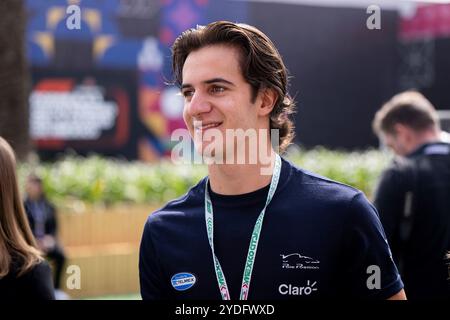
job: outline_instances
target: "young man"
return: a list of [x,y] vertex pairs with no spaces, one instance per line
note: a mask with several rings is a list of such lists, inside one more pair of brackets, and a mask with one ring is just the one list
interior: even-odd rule
[[[269,133],[269,129],[277,129],[281,151],[289,144],[293,136],[293,123],[287,118],[295,106],[287,93],[287,72],[280,55],[268,37],[254,27],[221,21],[184,32],[175,42],[173,48],[173,67],[176,81],[185,99],[184,118],[197,150],[209,160],[208,175],[182,197],[169,203],[149,217],[144,229],[141,245],[139,264],[142,299],[248,299],[349,298],[404,299],[403,285],[390,255],[390,251],[375,210],[358,190],[298,169],[275,152],[268,137],[276,132]],[[256,139],[258,143],[249,143],[240,149],[233,144],[239,137],[226,135],[230,132],[257,132],[246,140]],[[256,155],[256,161],[241,163],[231,156],[234,150],[249,159]]]
[[374,129],[381,139],[399,156],[383,174],[376,193],[375,202],[392,249],[394,258],[401,271],[409,299],[450,299],[448,267],[445,262],[446,253],[450,250],[450,144],[440,141],[440,131],[438,119],[435,109],[425,97],[417,92],[410,91],[396,95],[377,112],[373,123]]

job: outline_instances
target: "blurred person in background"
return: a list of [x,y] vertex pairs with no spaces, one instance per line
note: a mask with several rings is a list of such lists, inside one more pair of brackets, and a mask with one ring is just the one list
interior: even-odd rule
[[37,176],[32,174],[28,176],[26,183],[26,198],[24,205],[31,228],[40,249],[54,264],[54,278],[55,292],[57,299],[65,299],[66,297],[60,289],[60,284],[64,265],[66,260],[64,252],[57,240],[57,224],[56,211],[53,205],[47,199],[44,192],[42,180]]
[[0,301],[11,300],[50,300],[54,299],[53,286],[50,267],[41,255],[28,223],[25,212],[19,192],[18,184],[16,174],[16,162],[14,153],[11,147],[4,139],[0,137]]
[[[197,149],[203,157],[210,144],[202,135],[214,130],[232,144],[228,136],[229,131],[249,131],[267,137],[245,146],[239,155],[258,155],[255,162],[236,163],[227,156],[226,162],[213,162],[208,164],[208,176],[190,189],[187,194],[151,214],[146,222],[141,242],[139,264],[142,299],[316,299],[320,298],[395,299],[405,299],[402,282],[392,259],[382,227],[375,210],[360,191],[300,169],[281,157],[271,143],[271,129],[278,130],[278,144],[282,153],[293,139],[293,124],[288,116],[293,112],[294,102],[287,92],[288,82],[287,71],[279,53],[270,39],[254,26],[220,21],[185,31],[173,44],[173,67],[176,81],[184,98],[184,120]],[[375,286],[368,285],[368,267],[378,266],[379,280]],[[219,143],[214,156],[224,153],[224,145]],[[266,163],[261,152],[269,159]]]
[[395,96],[376,113],[373,123],[374,131],[379,137],[397,156],[389,168],[383,173],[375,194],[375,205],[378,210],[397,264],[401,273],[409,299],[450,299],[449,280],[450,275],[445,260],[446,254],[450,247],[450,143],[443,141],[437,114],[432,104],[420,92],[408,91]]

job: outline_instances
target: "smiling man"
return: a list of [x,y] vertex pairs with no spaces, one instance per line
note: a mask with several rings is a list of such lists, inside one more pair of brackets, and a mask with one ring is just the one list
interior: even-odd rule
[[[293,124],[289,117],[295,105],[287,92],[287,72],[280,55],[269,38],[256,28],[246,25],[221,21],[184,32],[173,44],[173,67],[175,79],[185,99],[184,118],[198,152],[213,160],[208,162],[208,175],[184,195],[151,214],[145,225],[141,243],[139,268],[142,299],[252,299],[347,298],[396,299],[404,298],[403,285],[392,259],[387,242],[376,212],[360,191],[300,169],[280,157],[278,150],[271,142],[276,137],[274,145],[279,145],[281,153],[293,139]],[[230,156],[230,150],[249,156],[242,164]],[[241,134],[246,134],[249,143],[237,148],[234,144]],[[218,161],[218,155],[225,157],[225,163]],[[249,159],[252,155],[257,157],[253,164]]]

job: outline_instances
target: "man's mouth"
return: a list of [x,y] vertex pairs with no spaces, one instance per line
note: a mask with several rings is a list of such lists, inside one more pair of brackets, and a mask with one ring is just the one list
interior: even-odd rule
[[204,131],[212,128],[216,128],[220,126],[223,123],[221,122],[212,122],[208,123],[202,123],[196,124],[194,125],[194,129],[197,131]]

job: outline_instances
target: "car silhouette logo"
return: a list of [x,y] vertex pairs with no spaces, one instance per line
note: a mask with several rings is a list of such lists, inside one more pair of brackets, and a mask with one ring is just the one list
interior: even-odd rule
[[280,254],[280,255],[282,259],[282,268],[287,269],[319,269],[319,267],[320,261],[311,257],[302,255],[303,254],[297,253],[293,253],[291,254],[286,254],[288,255]]

